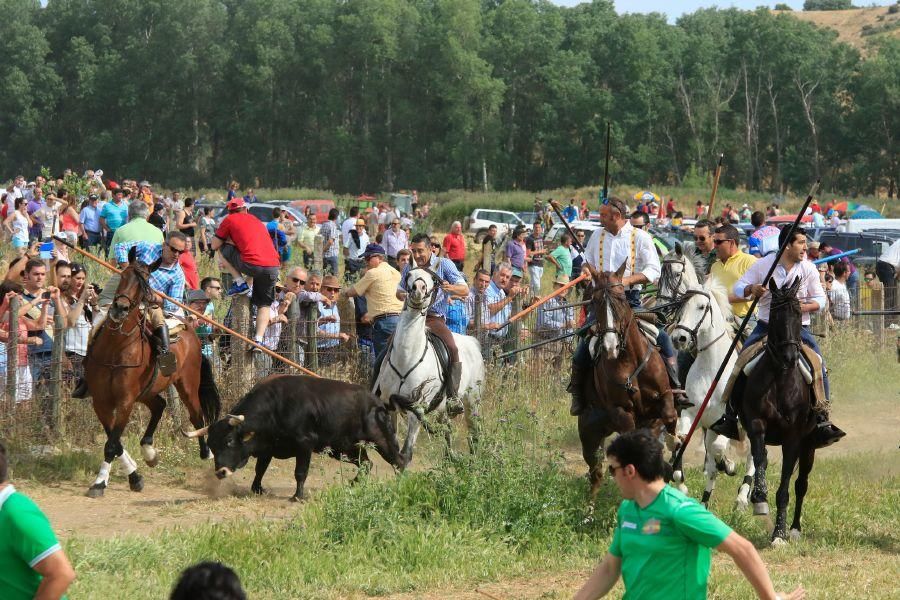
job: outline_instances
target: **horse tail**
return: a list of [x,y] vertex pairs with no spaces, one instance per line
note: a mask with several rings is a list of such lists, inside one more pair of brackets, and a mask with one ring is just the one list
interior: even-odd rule
[[200,406],[207,426],[218,420],[221,408],[221,399],[216,385],[214,379],[212,365],[209,359],[205,356],[201,356],[201,368],[199,390]]

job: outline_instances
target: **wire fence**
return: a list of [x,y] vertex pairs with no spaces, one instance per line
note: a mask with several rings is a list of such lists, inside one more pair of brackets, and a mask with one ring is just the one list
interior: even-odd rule
[[[21,300],[14,299],[3,327],[8,333],[8,341],[0,346],[0,429],[10,438],[61,440],[76,444],[91,444],[101,432],[89,401],[71,398],[71,393],[81,375],[93,324],[86,319],[69,328],[57,314],[46,330],[51,342],[36,346],[18,315]],[[468,297],[451,299],[446,322],[451,331],[477,337],[489,371],[503,371],[536,388],[551,380],[563,388],[577,337],[569,335],[584,322],[583,308],[564,306],[581,298],[576,290],[551,300],[515,323],[507,323],[510,317],[536,301],[528,289],[508,302],[496,304],[496,298],[473,290]],[[262,343],[270,350],[322,376],[366,385],[371,381],[375,359],[371,321],[358,301],[342,299],[333,308],[318,302],[298,302],[296,297],[283,312],[286,318],[268,328]],[[264,353],[253,352],[248,343],[200,322],[188,320],[187,327],[195,328],[201,340],[203,354],[212,362],[217,383],[226,410],[264,376],[296,373],[294,368]],[[851,298],[849,319],[836,319],[829,311],[814,316],[813,331],[826,336],[840,328],[853,328],[868,332],[879,345],[898,337],[895,329],[900,317],[885,313],[898,308],[898,289],[876,282],[864,284]],[[250,338],[256,313],[245,295],[219,300],[216,315],[224,314],[225,325]],[[172,387],[168,394],[168,412],[175,418],[175,425],[188,424]],[[285,297],[282,290],[271,308],[278,314]]]

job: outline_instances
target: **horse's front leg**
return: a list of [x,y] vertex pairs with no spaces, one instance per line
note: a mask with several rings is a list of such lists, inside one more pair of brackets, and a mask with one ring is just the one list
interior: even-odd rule
[[778,489],[776,493],[776,513],[775,526],[772,535],[772,545],[775,546],[786,543],[786,516],[789,500],[790,480],[797,462],[799,451],[798,445],[795,441],[794,443],[783,445],[783,459],[781,473],[781,478]]
[[799,458],[799,468],[797,478],[795,482],[795,506],[794,515],[789,534],[791,540],[796,540],[800,538],[801,534],[801,516],[804,499],[808,489],[808,481],[809,475],[813,467],[815,455],[815,447],[807,440],[800,449]]
[[750,499],[754,506],[754,515],[767,515],[769,511],[767,500],[767,484],[766,480],[767,458],[767,451],[765,443],[765,426],[760,419],[756,419],[752,422],[748,435],[751,446],[751,451],[755,467],[754,482]]
[[705,454],[704,467],[704,472],[706,479],[706,483],[701,502],[708,508],[711,496],[715,488],[716,480],[718,472],[717,464],[719,459],[718,456],[723,451],[716,446],[719,435],[708,429],[703,429],[704,439]]
[[411,464],[413,451],[420,429],[421,425],[417,416],[410,412],[407,412],[407,433],[401,453],[407,465]]
[[739,510],[746,510],[749,506],[749,495],[753,484],[756,471],[752,451],[752,446],[748,444],[748,448],[746,456],[746,470],[735,501],[735,507]]
[[154,435],[164,411],[166,404],[165,400],[161,395],[157,395],[145,402],[150,411],[150,419],[144,435],[141,440],[141,450],[143,458],[148,466],[152,468],[158,465],[158,454],[156,450],[153,446],[153,441]]

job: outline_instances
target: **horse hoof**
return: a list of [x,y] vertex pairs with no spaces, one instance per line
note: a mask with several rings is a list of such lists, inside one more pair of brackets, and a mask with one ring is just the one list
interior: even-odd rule
[[141,450],[143,458],[148,467],[154,468],[158,465],[159,461],[159,456],[157,451],[152,446],[146,445],[141,445]]
[[95,484],[90,487],[86,494],[87,497],[92,498],[98,498],[103,496],[106,488],[107,487],[105,483]]
[[676,487],[679,491],[686,495],[689,494],[689,490],[687,486],[683,483],[679,483]]
[[719,472],[722,472],[729,476],[734,476],[736,472],[736,468],[735,463],[731,460],[726,458],[725,460],[716,461],[716,467]]
[[753,514],[756,516],[764,516],[769,514],[769,507],[767,502],[758,502],[753,504]]
[[267,493],[266,489],[261,486],[257,488],[251,487],[251,492],[254,494],[259,495],[263,495]]
[[749,501],[743,498],[738,498],[735,502],[735,509],[739,511],[746,511],[749,507]]
[[141,492],[144,487],[144,478],[135,472],[128,476],[129,485],[132,492]]
[[774,537],[771,542],[771,548],[778,548],[782,547],[787,546],[787,542],[784,538],[780,537]]
[[798,541],[801,539],[801,531],[797,529],[790,529],[789,532],[789,540],[793,542]]
[[301,502],[304,498],[301,496],[294,495],[289,498],[289,502],[298,503],[296,502]]

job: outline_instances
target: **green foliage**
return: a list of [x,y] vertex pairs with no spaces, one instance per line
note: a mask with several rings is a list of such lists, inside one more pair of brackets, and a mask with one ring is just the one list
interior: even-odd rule
[[110,178],[147,178],[164,185],[223,188],[233,178],[248,187],[329,189],[348,195],[403,189],[538,190],[596,185],[602,177],[606,122],[612,122],[612,182],[673,186],[711,169],[719,151],[726,155],[725,186],[780,193],[804,188],[819,175],[832,191],[875,193],[896,173],[897,131],[870,117],[879,106],[857,100],[861,85],[891,87],[893,70],[877,70],[879,81],[867,81],[861,74],[881,50],[860,54],[836,40],[834,33],[784,14],[703,8],[669,25],[661,15],[615,14],[612,2],[585,3],[568,8],[537,0],[368,0],[126,1],[50,3],[44,8],[32,0],[0,0],[4,21],[0,25],[0,81],[7,92],[0,101],[0,160],[10,170],[29,172],[46,163],[56,171],[102,167]]
[[848,10],[854,8],[852,4],[852,0],[804,0],[803,11],[820,11],[843,10]]
[[791,6],[787,4],[783,3],[778,3],[774,6],[774,10],[781,11],[791,11],[793,10]]

